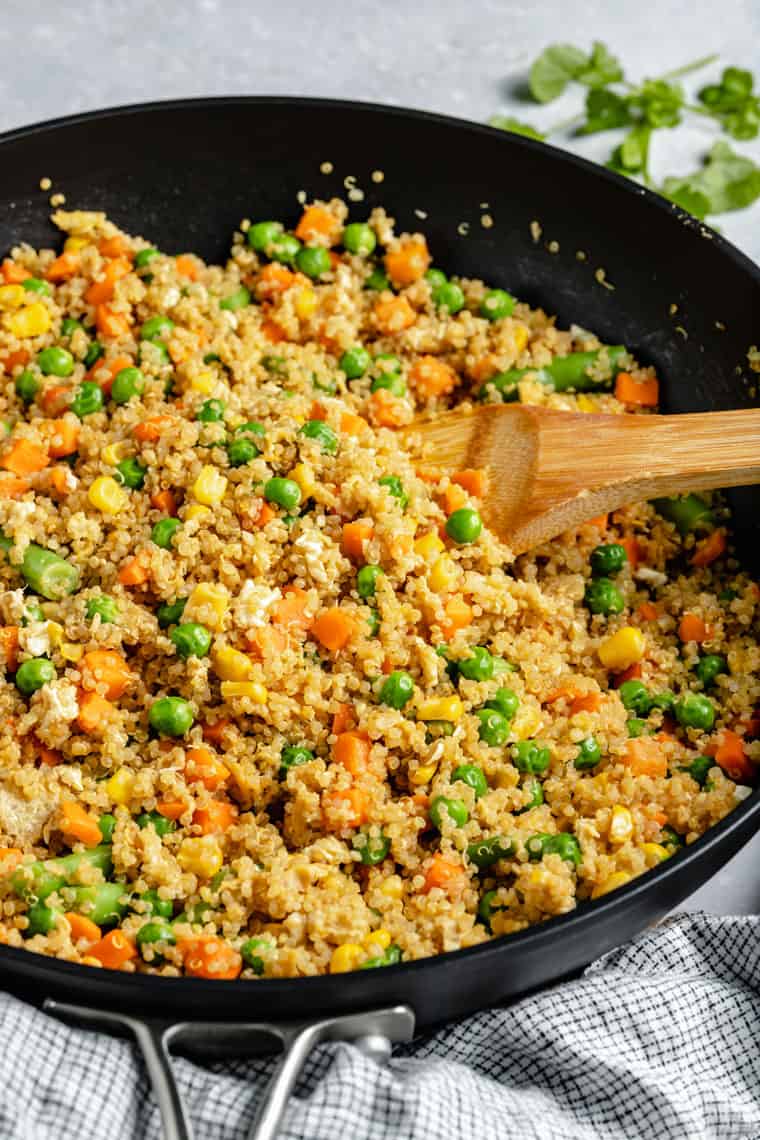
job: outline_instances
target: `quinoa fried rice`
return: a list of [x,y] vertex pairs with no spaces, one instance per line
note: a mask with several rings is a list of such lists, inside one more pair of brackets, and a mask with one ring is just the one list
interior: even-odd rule
[[732,559],[724,507],[695,497],[619,510],[517,559],[482,523],[479,511],[488,473],[433,471],[395,429],[471,399],[515,399],[569,410],[648,413],[658,402],[658,379],[619,346],[606,347],[580,326],[560,331],[551,317],[475,280],[448,279],[434,268],[423,235],[399,234],[383,210],[349,226],[342,201],[307,206],[293,233],[276,223],[242,224],[226,266],[208,266],[192,254],[167,257],[94,212],[58,212],[53,218],[66,237],[62,253],[17,246],[0,270],[0,872],[1,938],[10,945],[94,966],[171,975],[288,977],[375,967],[445,952],[517,931],[614,889],[696,839],[748,793],[760,755],[754,712],[758,699],[757,588]]

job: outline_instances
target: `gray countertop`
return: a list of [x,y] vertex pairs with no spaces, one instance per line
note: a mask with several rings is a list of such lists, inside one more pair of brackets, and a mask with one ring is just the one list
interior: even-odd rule
[[[655,76],[716,51],[721,61],[686,83],[692,89],[717,77],[723,64],[759,69],[760,7],[756,0],[734,0],[717,8],[713,0],[660,0],[634,4],[624,0],[470,0],[467,4],[449,0],[355,0],[351,2],[287,0],[264,4],[251,0],[84,0],[62,6],[58,0],[39,0],[35,5],[4,5],[0,25],[0,131],[81,110],[140,101],[212,94],[258,93],[321,95],[419,107],[481,121],[498,112],[512,114],[543,128],[574,115],[581,101],[572,91],[547,108],[520,103],[517,93],[531,60],[550,41],[567,41],[588,47],[592,39],[604,40],[620,57],[631,79]],[[760,882],[753,872],[760,857],[760,834],[705,887],[690,898],[688,908],[724,913],[756,911],[760,906]],[[658,133],[652,154],[655,178],[690,171],[718,136],[711,124],[696,117],[688,126]],[[759,207],[720,218],[722,233],[760,261]],[[610,149],[607,135],[578,143],[567,137],[556,140],[593,158],[604,158]],[[760,161],[760,142],[737,146]]]

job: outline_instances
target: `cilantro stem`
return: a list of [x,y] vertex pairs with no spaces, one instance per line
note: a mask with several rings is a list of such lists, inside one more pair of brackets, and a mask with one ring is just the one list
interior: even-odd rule
[[668,81],[679,78],[695,71],[701,69],[718,60],[719,56],[716,52],[712,54],[701,58],[674,70],[669,71],[659,77],[661,80]]

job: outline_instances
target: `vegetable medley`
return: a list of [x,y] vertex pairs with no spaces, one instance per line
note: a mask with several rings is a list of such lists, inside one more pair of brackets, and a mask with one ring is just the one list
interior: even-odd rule
[[516,400],[575,410],[649,413],[659,402],[658,378],[620,345],[605,346],[579,325],[563,330],[504,290],[438,270],[421,234],[398,233],[383,210],[349,223],[344,203],[307,205],[292,231],[278,221],[243,222],[225,267],[162,252],[92,212],[58,212],[53,219],[66,235],[62,252],[16,247],[0,267],[0,882],[3,942],[96,967],[217,978],[292,976],[382,967],[507,935],[618,888],[694,840],[748,794],[759,761],[757,588],[733,560],[723,506],[694,495],[620,510],[516,559],[483,522],[487,470],[436,471],[399,427],[468,400]]

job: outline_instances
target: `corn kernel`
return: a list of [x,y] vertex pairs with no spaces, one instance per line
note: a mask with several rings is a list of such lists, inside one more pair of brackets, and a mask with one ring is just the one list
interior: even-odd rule
[[6,318],[6,325],[11,334],[20,339],[25,339],[39,336],[49,331],[52,322],[50,313],[43,302],[35,302],[20,309]]
[[384,928],[379,928],[368,935],[364,940],[364,945],[370,953],[373,953],[373,948],[376,947],[381,951],[387,949],[392,940],[390,932]]
[[225,588],[208,583],[201,583],[194,588],[189,597],[183,616],[183,621],[196,621],[213,630],[218,630],[222,628],[227,610],[229,606],[229,595]]
[[598,655],[601,662],[606,668],[615,671],[622,671],[643,659],[646,644],[644,636],[639,629],[629,626],[620,629],[601,644],[598,650]]
[[428,582],[431,589],[437,593],[452,591],[458,579],[458,569],[456,564],[449,556],[444,554],[439,557],[433,564],[428,576]]
[[393,899],[398,900],[402,898],[404,890],[404,885],[403,880],[400,876],[393,874],[384,879],[379,888],[380,892],[387,897]]
[[112,466],[115,466],[130,454],[131,446],[127,441],[121,440],[110,444],[102,450],[101,455],[104,462]]
[[299,319],[305,320],[313,315],[317,307],[317,297],[313,289],[305,287],[300,290],[296,296],[294,304],[295,310]]
[[525,325],[517,323],[512,326],[512,336],[515,353],[518,355],[524,351],[528,343],[529,337],[529,330]]
[[584,413],[595,413],[598,409],[598,405],[596,400],[582,393],[577,396],[577,404],[578,410]]
[[8,284],[0,286],[0,308],[7,310],[16,309],[20,307],[27,298],[28,294],[20,284]]
[[303,463],[299,463],[290,471],[289,476],[300,488],[304,499],[311,497],[317,489],[318,484],[313,470],[310,465]]
[[616,871],[593,889],[591,898],[596,899],[628,883],[631,879],[631,875],[622,871]]
[[251,699],[255,703],[264,704],[268,696],[268,689],[258,681],[223,681],[220,687],[222,699],[229,700],[238,697]]
[[185,519],[189,521],[195,519],[202,518],[211,514],[210,508],[199,503],[194,503],[188,507],[185,513]]
[[222,681],[244,681],[250,679],[253,669],[253,663],[247,655],[229,646],[224,645],[215,649],[212,658],[215,673]]
[[523,702],[519,707],[512,722],[512,731],[515,737],[519,741],[527,740],[535,736],[543,727],[543,719],[538,706]]
[[191,872],[202,878],[207,879],[212,877],[221,869],[223,862],[223,854],[218,842],[211,834],[206,836],[186,838],[181,842],[177,854],[177,859],[183,870]]
[[432,563],[445,549],[444,543],[436,533],[431,532],[414,541],[414,551],[427,562]]
[[193,495],[198,502],[208,506],[218,505],[224,497],[228,480],[217,468],[211,465],[204,465],[194,483],[191,489]]
[[647,865],[651,867],[670,857],[670,853],[664,846],[652,842],[648,842],[641,845],[641,851],[645,856],[647,861]]
[[331,957],[329,969],[331,974],[347,972],[357,969],[367,956],[363,947],[354,943],[345,943],[336,948]]
[[111,476],[100,476],[94,480],[88,491],[88,499],[92,506],[104,513],[113,515],[125,510],[129,501],[129,494]]
[[215,378],[212,372],[203,372],[193,378],[190,385],[193,390],[208,396],[213,392],[215,385]]
[[109,778],[105,785],[105,789],[111,801],[116,804],[126,806],[130,801],[135,778],[134,773],[127,768],[122,767],[114,775]]
[[458,722],[464,714],[464,707],[462,701],[456,696],[433,698],[421,702],[417,708],[417,718],[424,721],[439,720]]
[[78,644],[70,642],[62,642],[60,649],[61,655],[66,661],[73,662],[79,661],[83,655],[84,650],[82,646]]
[[434,763],[418,767],[415,771],[410,774],[411,783],[418,787],[426,784],[434,777],[438,765]]
[[68,253],[77,253],[90,244],[90,239],[82,236],[69,236],[64,243],[64,251]]
[[613,805],[608,832],[608,838],[611,843],[620,844],[627,842],[631,837],[633,833],[633,821],[630,810],[626,807],[621,805]]
[[63,638],[64,629],[59,623],[52,621],[48,621],[46,631],[51,647],[57,647],[61,645]]
[[86,955],[81,958],[81,963],[88,966],[102,968],[103,966],[102,962],[97,958],[90,955]]

